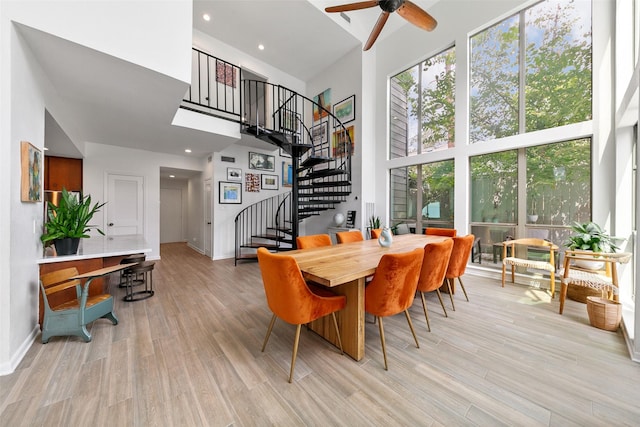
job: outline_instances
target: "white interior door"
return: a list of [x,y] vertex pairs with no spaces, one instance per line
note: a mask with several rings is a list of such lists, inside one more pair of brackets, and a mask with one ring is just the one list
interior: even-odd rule
[[184,241],[183,222],[183,199],[182,189],[160,189],[160,243],[180,242]]
[[144,226],[143,203],[144,199],[143,186],[143,177],[139,176],[135,176],[112,174],[108,174],[107,181],[108,190],[107,203],[105,204],[106,216],[106,235],[121,235],[144,234]]
[[205,220],[204,233],[204,245],[205,255],[212,257],[212,190],[211,179],[205,180],[204,197],[205,201],[204,206],[204,216]]

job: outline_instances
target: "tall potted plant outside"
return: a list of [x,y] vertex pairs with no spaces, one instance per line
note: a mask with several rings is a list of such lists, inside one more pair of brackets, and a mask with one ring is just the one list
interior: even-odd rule
[[47,221],[45,224],[45,231],[41,237],[41,241],[46,244],[53,241],[57,255],[68,255],[77,253],[80,239],[91,237],[87,234],[92,228],[104,235],[103,231],[97,227],[89,225],[89,222],[104,204],[96,203],[91,205],[92,200],[90,195],[76,197],[63,188],[61,197],[58,205],[49,204],[47,210]]
[[[569,249],[574,250],[591,251],[595,253],[604,252],[614,252],[619,248],[613,241],[610,235],[605,232],[599,225],[593,222],[581,223],[575,222],[571,228],[574,234],[570,236],[565,244]],[[603,263],[595,261],[582,261],[586,264],[578,265],[582,267],[596,270],[602,268]]]

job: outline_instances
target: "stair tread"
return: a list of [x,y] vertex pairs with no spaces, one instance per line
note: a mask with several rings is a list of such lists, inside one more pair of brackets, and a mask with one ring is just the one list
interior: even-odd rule
[[323,156],[310,156],[302,162],[300,166],[304,168],[307,168],[312,167],[319,164],[325,163],[333,159]]
[[338,203],[339,203],[339,201],[323,199],[315,199],[313,200],[300,200],[297,202],[301,205],[308,205],[327,204],[332,205]]
[[306,176],[298,177],[298,181],[309,180],[316,178],[328,177],[332,176],[343,175],[348,175],[347,172],[341,169],[324,169],[320,170],[315,170],[307,174]]
[[274,244],[256,243],[250,243],[246,244],[243,244],[239,246],[242,248],[249,248],[256,249],[262,247],[269,249],[277,249],[279,245]]
[[350,181],[324,181],[322,182],[316,182],[308,184],[301,184],[297,187],[300,189],[313,189],[329,187],[343,187],[352,185]]

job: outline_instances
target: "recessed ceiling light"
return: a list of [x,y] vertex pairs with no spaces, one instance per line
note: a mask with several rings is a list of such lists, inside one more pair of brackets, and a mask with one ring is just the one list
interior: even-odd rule
[[186,154],[187,153],[191,153],[192,152],[191,149],[185,149]]
[[202,15],[204,16],[202,16],[205,21],[209,22],[211,19],[210,15],[206,13],[204,14]]
[[175,178],[175,175],[169,175],[169,178]]
[[259,44],[258,47],[259,50],[264,50],[265,48],[263,44]]
[[47,147],[43,147],[44,151],[47,151],[49,149]]

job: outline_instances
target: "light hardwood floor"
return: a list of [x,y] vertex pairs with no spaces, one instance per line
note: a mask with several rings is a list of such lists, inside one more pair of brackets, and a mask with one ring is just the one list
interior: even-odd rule
[[463,279],[471,302],[456,294],[456,310],[444,319],[435,295],[428,295],[432,332],[428,334],[419,298],[410,310],[421,347],[416,349],[403,314],[384,321],[390,371],[384,371],[377,325],[366,324],[366,357],[357,363],[303,327],[293,385],[287,383],[294,327],[278,320],[264,354],[260,350],[271,314],[266,304],[257,263],[233,264],[233,260],[212,261],[179,243],[161,245],[162,260],[157,262],[153,275],[156,295],[148,300],[129,303],[121,301],[124,291],[112,285],[119,325],[101,319],[90,326],[94,341],[87,344],[76,338],[52,338],[49,344],[34,343],[15,373],[0,378],[0,426],[40,425],[55,426],[159,426],[347,425],[351,426],[394,425],[515,425],[589,426],[636,425],[640,423],[640,365],[630,361],[621,332],[612,333],[589,326],[585,305],[569,300],[563,316],[557,315],[558,302],[539,290],[509,284],[503,289],[498,281],[468,275]]

